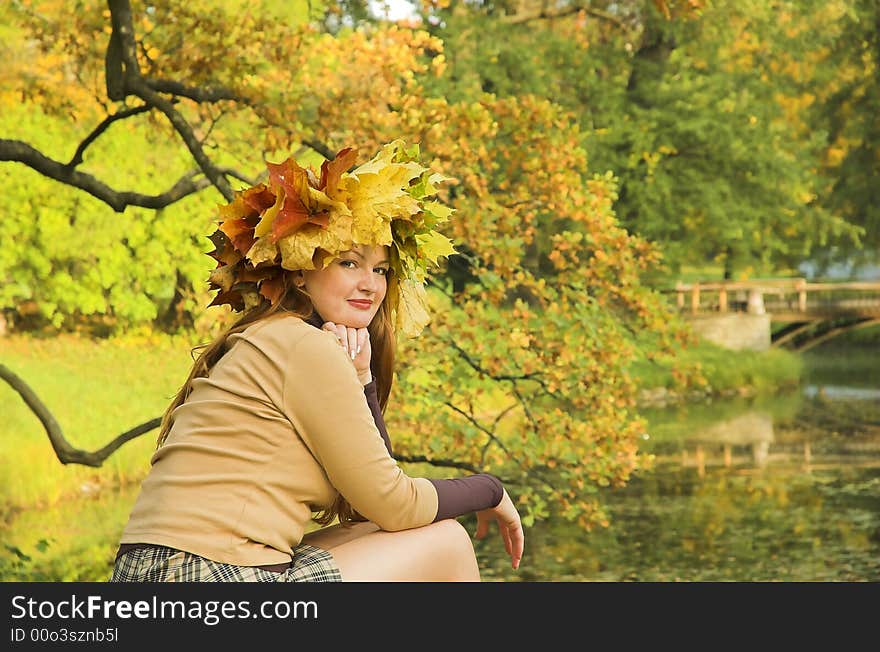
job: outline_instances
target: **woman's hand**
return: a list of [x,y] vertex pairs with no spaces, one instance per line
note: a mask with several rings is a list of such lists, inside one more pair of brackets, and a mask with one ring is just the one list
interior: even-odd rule
[[505,488],[501,502],[495,507],[477,512],[477,529],[475,535],[475,539],[482,539],[486,537],[489,531],[492,521],[497,521],[507,554],[510,556],[513,569],[518,569],[522,557],[524,546],[524,534],[519,514]]
[[334,334],[345,352],[352,361],[362,384],[365,385],[372,381],[372,377],[370,368],[371,350],[368,329],[364,328],[357,329],[332,322],[325,322],[321,328]]

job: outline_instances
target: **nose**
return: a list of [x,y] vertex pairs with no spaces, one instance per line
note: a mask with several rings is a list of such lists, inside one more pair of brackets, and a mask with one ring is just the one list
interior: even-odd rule
[[378,284],[377,276],[371,268],[364,268],[359,277],[358,289],[369,294],[375,294],[377,290],[377,282]]

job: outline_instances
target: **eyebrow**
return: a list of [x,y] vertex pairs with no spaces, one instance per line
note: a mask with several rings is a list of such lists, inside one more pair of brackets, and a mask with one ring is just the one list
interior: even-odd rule
[[[357,256],[363,260],[366,260],[366,257],[357,250],[353,249],[348,252]],[[390,264],[390,259],[386,258],[376,263],[377,265],[386,264]]]

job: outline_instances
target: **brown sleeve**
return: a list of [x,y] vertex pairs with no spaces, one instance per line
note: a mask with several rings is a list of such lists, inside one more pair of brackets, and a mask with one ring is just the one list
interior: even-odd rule
[[[438,512],[433,522],[497,506],[503,497],[503,486],[498,478],[489,474],[477,474],[462,478],[430,480],[438,493]],[[393,455],[390,439],[379,404],[376,381],[372,382],[364,386],[364,392],[376,425],[389,453]]]
[[377,382],[374,380],[364,386],[364,393],[377,428],[384,442],[389,454],[393,456],[392,447],[380,406],[377,391]]
[[435,517],[434,522],[497,506],[503,497],[503,485],[498,478],[490,474],[482,473],[454,479],[429,479],[434,486],[438,495],[438,511]]

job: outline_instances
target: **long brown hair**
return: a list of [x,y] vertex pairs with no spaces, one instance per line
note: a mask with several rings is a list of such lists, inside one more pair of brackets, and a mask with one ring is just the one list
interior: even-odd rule
[[[192,349],[195,360],[186,380],[164,413],[157,441],[157,449],[164,444],[173,425],[173,413],[190,395],[195,378],[207,377],[213,367],[227,351],[227,340],[232,335],[241,332],[254,323],[282,314],[290,314],[306,320],[314,314],[313,304],[308,294],[293,283],[290,273],[283,276],[283,290],[280,300],[273,305],[265,302],[245,313],[227,329],[209,343],[197,346]],[[396,354],[396,338],[388,302],[384,300],[368,327],[371,350],[371,371],[376,381],[380,407],[383,414],[389,398],[393,382]],[[333,504],[312,518],[320,525],[329,525],[336,517],[343,526],[366,519],[355,511],[342,495],[338,494]],[[394,283],[393,272],[388,270],[387,284]],[[201,353],[195,355],[201,348]]]

